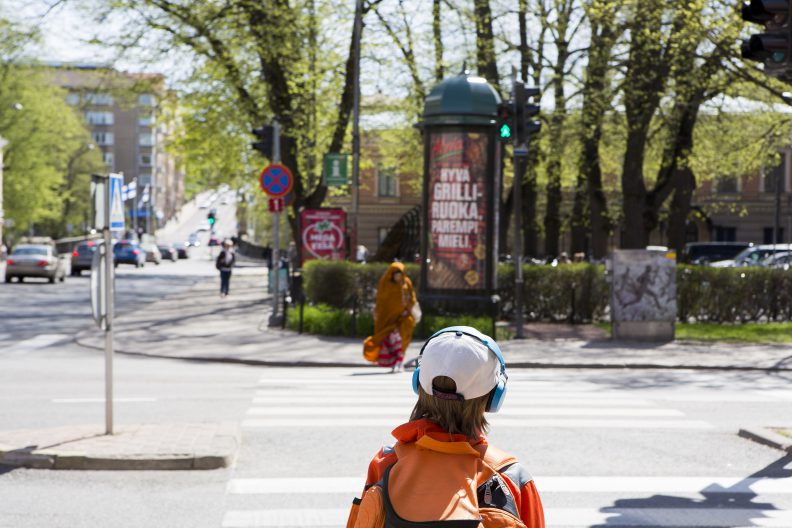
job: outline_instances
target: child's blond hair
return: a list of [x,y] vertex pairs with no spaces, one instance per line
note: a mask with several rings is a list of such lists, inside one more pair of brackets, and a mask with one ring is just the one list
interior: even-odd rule
[[[477,440],[481,434],[486,433],[489,425],[485,417],[485,411],[490,394],[464,401],[441,399],[428,394],[419,386],[418,400],[411,414],[411,420],[425,418],[437,423],[443,430],[451,434],[462,434],[472,440]],[[456,384],[454,380],[445,376],[436,376],[432,382],[433,388],[446,393],[456,393]]]

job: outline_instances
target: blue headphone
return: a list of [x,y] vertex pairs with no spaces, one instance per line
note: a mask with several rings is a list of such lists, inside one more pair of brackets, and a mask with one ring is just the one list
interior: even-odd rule
[[498,344],[491,338],[471,327],[465,326],[452,326],[440,330],[432,335],[424,344],[420,351],[417,365],[412,378],[412,386],[415,393],[418,394],[420,385],[419,379],[420,367],[420,359],[428,343],[434,338],[442,334],[453,332],[459,335],[466,335],[480,342],[490,351],[494,354],[500,365],[497,383],[490,393],[485,411],[494,413],[499,411],[505,398],[507,386],[506,385],[508,378],[506,371],[505,362]]

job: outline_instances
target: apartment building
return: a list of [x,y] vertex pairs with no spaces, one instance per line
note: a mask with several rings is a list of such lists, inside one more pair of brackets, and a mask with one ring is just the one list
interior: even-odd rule
[[174,215],[184,202],[184,176],[176,159],[164,148],[174,132],[174,115],[165,103],[170,94],[165,87],[165,79],[163,75],[121,72],[104,65],[60,63],[51,65],[54,82],[67,91],[66,100],[83,114],[92,134],[95,146],[101,150],[107,171],[123,173],[125,183],[137,182],[137,197],[126,203],[130,225],[137,225],[151,232]]

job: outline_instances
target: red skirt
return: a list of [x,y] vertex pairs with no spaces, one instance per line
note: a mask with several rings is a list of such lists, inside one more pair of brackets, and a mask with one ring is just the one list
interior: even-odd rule
[[379,357],[377,362],[379,366],[386,367],[392,367],[403,362],[404,356],[404,352],[402,344],[402,339],[397,326],[383,341],[381,345]]

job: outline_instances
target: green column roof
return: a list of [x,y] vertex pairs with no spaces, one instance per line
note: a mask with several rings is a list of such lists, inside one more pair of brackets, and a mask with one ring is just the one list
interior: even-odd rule
[[497,120],[497,108],[501,100],[497,92],[484,78],[470,75],[467,72],[447,79],[433,87],[425,102],[422,125],[495,125]]

